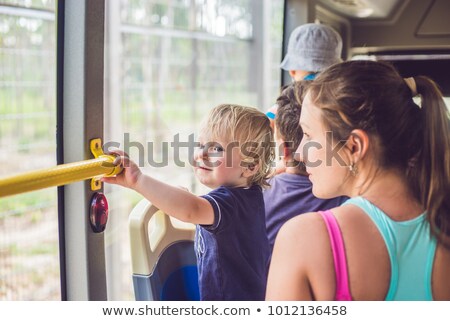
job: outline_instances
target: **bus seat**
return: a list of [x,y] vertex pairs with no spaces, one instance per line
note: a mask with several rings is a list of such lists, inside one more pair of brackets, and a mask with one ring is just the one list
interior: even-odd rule
[[152,301],[169,300],[173,301],[182,300],[199,300],[198,277],[194,244],[195,225],[187,223],[171,218],[154,206],[147,200],[143,198],[133,209],[129,217],[129,224],[134,294],[137,301],[148,300]]

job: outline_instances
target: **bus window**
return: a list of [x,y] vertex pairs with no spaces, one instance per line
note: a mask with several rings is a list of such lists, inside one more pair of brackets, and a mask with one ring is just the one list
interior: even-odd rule
[[[173,1],[169,2],[150,0],[146,1],[107,1],[105,64],[105,142],[118,143],[147,171],[156,177],[174,185],[183,186],[197,193],[203,192],[195,183],[188,160],[188,148],[173,149],[171,143],[177,140],[187,142],[191,134],[195,133],[197,124],[209,109],[221,103],[237,103],[258,107],[264,111],[271,106],[279,94],[283,12],[283,0],[265,1],[263,7],[259,1]],[[133,299],[127,216],[141,197],[132,191],[106,184],[105,189],[110,205],[110,216],[105,239],[107,268],[108,298],[114,300]],[[264,84],[258,84],[261,69],[266,73]],[[267,97],[260,98],[263,91]],[[263,35],[262,30],[271,33]]]
[[448,97],[444,97],[444,100],[449,111],[450,114],[450,97],[446,96]]
[[[25,1],[5,0],[0,3],[0,161],[0,176],[53,166],[56,162],[56,102],[55,79],[56,72],[55,19],[55,0],[29,2]],[[0,199],[0,300],[61,300],[58,240],[57,192],[55,187],[38,191]]]

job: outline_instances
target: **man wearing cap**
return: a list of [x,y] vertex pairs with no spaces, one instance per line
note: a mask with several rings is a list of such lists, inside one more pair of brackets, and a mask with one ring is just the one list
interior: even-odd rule
[[[287,52],[280,66],[284,70],[288,71],[293,81],[308,80],[313,80],[317,73],[325,69],[331,65],[342,61],[341,57],[342,47],[342,40],[339,34],[332,28],[322,24],[308,23],[295,28],[292,32],[289,39]],[[266,114],[273,122],[276,115],[277,105],[273,105]]]

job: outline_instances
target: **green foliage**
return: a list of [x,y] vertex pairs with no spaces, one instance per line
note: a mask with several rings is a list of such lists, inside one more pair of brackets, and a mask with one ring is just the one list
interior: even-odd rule
[[32,8],[37,9],[41,9],[54,10],[55,6],[55,0],[0,0],[0,4],[13,5],[21,7]]
[[52,243],[48,243],[36,244],[30,247],[21,246],[17,243],[12,243],[14,244],[9,245],[7,249],[3,249],[11,255],[18,256],[28,256],[49,255],[53,255],[58,254],[58,244]]
[[[43,190],[21,194],[5,198],[0,198],[0,206],[1,210],[0,215],[0,224],[3,218],[4,219],[12,215],[18,216],[22,216],[26,215],[30,217],[31,221],[37,221],[44,210],[50,207],[53,207],[56,202],[56,189],[45,189]],[[33,215],[29,216],[30,212]]]

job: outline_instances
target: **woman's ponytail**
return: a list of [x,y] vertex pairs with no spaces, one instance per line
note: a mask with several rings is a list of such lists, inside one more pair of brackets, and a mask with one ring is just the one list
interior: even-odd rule
[[450,120],[449,111],[446,106],[441,93],[436,83],[427,77],[423,76],[414,77],[417,89],[417,93],[421,98],[421,105],[423,121],[423,142],[416,142],[423,145],[419,153],[412,161],[412,168],[409,177],[416,193],[420,201],[427,211],[427,217],[430,223],[432,232],[445,246],[450,248]]

